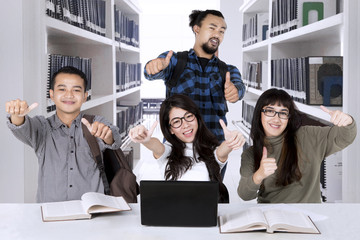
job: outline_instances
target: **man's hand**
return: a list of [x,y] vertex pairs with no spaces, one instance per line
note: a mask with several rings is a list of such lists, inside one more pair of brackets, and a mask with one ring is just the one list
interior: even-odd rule
[[169,51],[166,57],[167,58],[158,58],[154,59],[148,63],[147,63],[146,67],[146,71],[149,75],[153,75],[158,73],[164,69],[169,65],[171,57],[172,57],[173,53],[173,51]]
[[235,86],[230,80],[230,72],[227,72],[226,75],[226,79],[224,87],[224,91],[225,99],[230,102],[233,103],[234,103],[239,100],[238,90]]
[[26,101],[23,101],[19,99],[15,99],[17,100],[14,100],[6,102],[6,112],[11,115],[10,117],[11,121],[14,125],[18,126],[23,124],[25,119],[24,117],[30,112],[38,106],[38,103],[34,103],[29,106],[28,105]]
[[111,145],[115,142],[114,141],[111,129],[106,125],[100,122],[98,122],[96,121],[91,124],[84,118],[81,119],[81,120],[83,124],[87,127],[90,133],[94,136],[99,138],[103,140],[106,144]]
[[352,117],[349,115],[338,110],[334,111],[330,110],[327,108],[323,106],[320,106],[321,109],[325,112],[329,114],[331,118],[330,121],[332,123],[337,126],[341,127],[350,125],[353,121]]
[[273,158],[268,158],[267,155],[267,151],[266,147],[263,147],[263,155],[261,160],[259,169],[257,170],[253,176],[253,181],[258,185],[266,178],[271,175],[274,174],[276,169],[277,169],[276,160]]
[[144,127],[146,126],[140,125],[139,125],[131,129],[128,135],[133,142],[138,143],[144,143],[142,144],[149,142],[154,131],[156,127],[158,122],[156,120],[149,130]]

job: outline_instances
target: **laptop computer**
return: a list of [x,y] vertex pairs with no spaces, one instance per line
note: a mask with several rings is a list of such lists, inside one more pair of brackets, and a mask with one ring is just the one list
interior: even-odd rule
[[141,225],[158,226],[177,226],[198,227],[217,226],[218,202],[219,186],[218,182],[204,181],[158,181],[144,180],[140,182],[140,199],[141,221]]

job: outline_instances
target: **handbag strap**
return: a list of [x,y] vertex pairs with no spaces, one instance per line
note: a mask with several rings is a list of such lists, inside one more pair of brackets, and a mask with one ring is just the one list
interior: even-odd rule
[[[104,187],[104,192],[107,196],[111,194],[110,188],[105,172],[104,166],[101,155],[100,149],[96,139],[90,132],[86,126],[82,123],[82,126],[83,134],[89,146],[94,159],[100,172],[100,175],[102,179]],[[92,123],[94,119],[94,115],[86,115],[86,113],[83,117],[91,123]]]

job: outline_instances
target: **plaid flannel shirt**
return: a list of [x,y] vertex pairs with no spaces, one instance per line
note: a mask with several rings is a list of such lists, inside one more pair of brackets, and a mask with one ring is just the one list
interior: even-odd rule
[[[224,86],[225,80],[221,78],[219,69],[218,58],[215,56],[210,60],[203,71],[199,61],[199,60],[193,49],[190,49],[186,66],[177,83],[170,91],[170,96],[176,94],[183,94],[189,96],[196,104],[199,108],[203,118],[207,126],[221,143],[224,139],[223,131],[219,123],[219,119],[223,119],[226,124],[227,122],[225,116],[228,110],[224,94]],[[151,75],[147,74],[145,65],[144,72],[145,78],[149,80],[162,79],[166,82],[171,79],[174,70],[177,63],[177,54],[174,53],[167,68],[157,74]],[[235,66],[227,65],[231,76],[230,78],[231,82],[235,85],[238,90],[239,99],[243,98],[245,91],[245,87],[242,81],[240,72]],[[163,52],[158,58],[164,58],[167,56],[168,52]]]

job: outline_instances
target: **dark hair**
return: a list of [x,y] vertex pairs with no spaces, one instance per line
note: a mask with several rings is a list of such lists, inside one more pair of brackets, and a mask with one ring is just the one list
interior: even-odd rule
[[288,108],[290,115],[287,126],[284,131],[284,139],[280,157],[278,164],[277,177],[276,185],[280,185],[285,186],[301,179],[302,175],[299,168],[298,150],[296,146],[296,138],[295,134],[301,123],[301,118],[300,113],[297,109],[290,95],[284,91],[274,88],[266,91],[261,95],[257,101],[254,111],[250,135],[253,141],[254,161],[254,172],[259,168],[263,150],[263,146],[266,146],[264,129],[261,120],[261,111],[264,106],[277,104]]
[[50,85],[50,89],[54,90],[55,80],[57,75],[61,73],[74,74],[75,74],[81,77],[84,81],[84,90],[86,93],[87,85],[87,78],[84,72],[83,72],[77,68],[70,66],[66,66],[61,68],[56,72],[54,73],[51,79]]
[[220,17],[224,19],[224,18],[223,14],[219,11],[215,10],[207,10],[203,11],[197,10],[193,10],[191,14],[189,15],[189,19],[190,21],[189,26],[193,29],[194,26],[197,25],[201,27],[201,23],[208,14],[214,15]]

